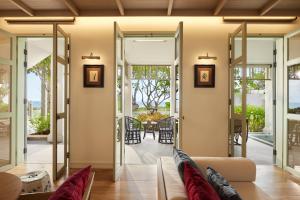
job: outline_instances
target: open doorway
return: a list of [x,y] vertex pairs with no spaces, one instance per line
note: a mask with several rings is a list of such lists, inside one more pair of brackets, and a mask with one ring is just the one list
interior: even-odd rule
[[52,164],[52,139],[50,133],[50,123],[51,85],[50,81],[51,79],[51,75],[50,71],[52,67],[52,47],[53,39],[51,38],[33,37],[35,38],[22,38],[18,41],[25,44],[24,53],[25,61],[25,71],[24,75],[25,79],[24,89],[25,93],[24,95],[25,99],[24,104],[24,145],[25,149],[24,154],[24,163],[29,164]]
[[[277,71],[283,69],[283,38],[259,37],[247,37],[247,47],[246,90],[246,123],[247,129],[246,146],[247,157],[254,161],[257,164],[269,165],[276,164],[277,142],[282,142],[279,135],[276,134],[276,112],[280,109],[276,107],[277,92],[276,83],[278,75],[277,76]],[[237,66],[234,70],[234,106],[234,112],[238,114],[241,113],[242,107],[242,97],[241,92],[242,88],[242,68]],[[234,148],[236,153],[240,155],[242,139],[240,138],[241,133],[241,125],[237,119],[234,124],[235,133],[234,142],[235,146]],[[240,45],[236,45],[236,53],[242,50],[239,49]],[[240,41],[236,41],[237,44]]]
[[[174,37],[145,37],[125,37],[125,103],[125,164],[144,165],[156,164],[159,157],[164,156],[171,156],[174,142],[174,135],[173,130],[175,126],[175,122],[171,108],[173,103],[172,98],[172,83],[174,82],[172,73],[174,66],[175,54],[175,41]],[[140,128],[140,137],[130,137],[130,126],[134,126],[138,124],[136,128]],[[162,132],[162,126],[164,126],[165,130],[169,129],[170,131]]]

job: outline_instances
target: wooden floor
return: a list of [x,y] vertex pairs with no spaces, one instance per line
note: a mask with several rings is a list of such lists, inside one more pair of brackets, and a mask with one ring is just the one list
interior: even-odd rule
[[[121,179],[117,182],[112,182],[112,170],[96,170],[95,180],[93,185],[91,199],[94,200],[144,200],[155,200],[157,188],[156,165],[127,165],[124,169]],[[276,167],[268,165],[257,165],[257,179],[255,183],[257,185],[274,200],[300,200],[300,180],[292,176]],[[17,175],[22,173],[22,168],[19,168],[8,171]],[[60,180],[55,186],[59,185],[64,180]],[[26,172],[28,169],[23,168]],[[75,171],[71,169],[71,173]]]

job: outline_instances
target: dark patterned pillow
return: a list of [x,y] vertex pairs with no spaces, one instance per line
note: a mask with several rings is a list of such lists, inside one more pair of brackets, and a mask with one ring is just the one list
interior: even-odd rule
[[190,166],[191,166],[199,171],[202,175],[202,176],[205,180],[207,179],[206,172],[205,168],[202,167],[198,165],[185,153],[181,150],[174,148],[173,149],[173,154],[174,160],[176,164],[179,174],[183,182],[184,180],[184,162],[188,162]]
[[210,167],[208,167],[207,170],[207,179],[210,184],[211,184],[222,200],[242,200],[242,199],[238,193],[236,191],[221,174],[216,171]]

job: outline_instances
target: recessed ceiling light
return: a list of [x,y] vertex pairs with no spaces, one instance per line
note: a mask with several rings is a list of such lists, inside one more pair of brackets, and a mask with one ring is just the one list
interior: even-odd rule
[[160,39],[137,39],[132,41],[136,42],[166,42],[166,40]]

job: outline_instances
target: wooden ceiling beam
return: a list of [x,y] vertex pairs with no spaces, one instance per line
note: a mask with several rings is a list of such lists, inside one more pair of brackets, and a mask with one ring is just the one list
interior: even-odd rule
[[168,8],[167,15],[170,16],[171,16],[173,7],[174,0],[169,0]]
[[124,8],[122,4],[121,0],[115,0],[118,8],[121,15],[124,16],[125,15]]
[[269,0],[261,9],[259,12],[259,15],[262,16],[266,14],[282,0]]
[[228,1],[229,0],[220,0],[217,5],[215,9],[213,14],[214,16],[219,15],[219,14],[222,10],[225,5]]
[[17,6],[17,7],[30,16],[34,16],[34,12],[30,7],[20,0],[10,0],[10,2]]
[[80,14],[79,15],[79,10],[76,6],[72,0],[62,0],[69,9],[74,15],[75,16],[79,16]]

